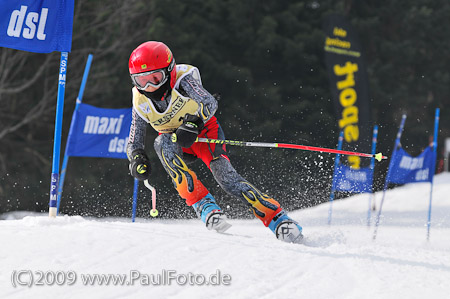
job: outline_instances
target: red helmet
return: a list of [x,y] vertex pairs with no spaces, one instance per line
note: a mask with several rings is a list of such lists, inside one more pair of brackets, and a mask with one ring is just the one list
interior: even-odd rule
[[129,61],[129,71],[133,82],[136,87],[140,89],[144,89],[149,85],[156,87],[163,85],[169,78],[171,88],[174,87],[176,79],[176,67],[174,58],[170,49],[163,42],[149,41],[140,45],[131,53]]

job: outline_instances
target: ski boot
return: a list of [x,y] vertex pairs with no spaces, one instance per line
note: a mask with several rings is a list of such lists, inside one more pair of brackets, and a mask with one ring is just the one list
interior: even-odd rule
[[290,243],[301,243],[303,237],[302,232],[302,228],[297,222],[293,220],[288,216],[284,210],[275,215],[271,222],[269,223],[269,227],[276,236],[278,240]]
[[198,217],[205,223],[208,230],[215,230],[220,233],[224,232],[232,226],[225,220],[227,219],[220,207],[217,204],[215,200],[209,192],[205,197],[193,205],[193,207]]

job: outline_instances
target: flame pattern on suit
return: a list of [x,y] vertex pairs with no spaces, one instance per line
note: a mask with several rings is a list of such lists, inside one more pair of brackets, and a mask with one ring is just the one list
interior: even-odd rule
[[173,160],[169,162],[164,154],[164,149],[162,152],[162,157],[167,171],[172,179],[175,188],[183,199],[185,199],[188,206],[191,206],[198,201],[207,195],[209,192],[205,186],[197,179],[197,175],[188,167],[181,157],[175,154]]
[[266,194],[259,191],[251,184],[245,181],[239,182],[244,186],[246,190],[241,193],[247,202],[251,205],[250,209],[256,217],[262,221],[266,227],[270,222],[276,214],[282,210],[279,203],[272,198]]

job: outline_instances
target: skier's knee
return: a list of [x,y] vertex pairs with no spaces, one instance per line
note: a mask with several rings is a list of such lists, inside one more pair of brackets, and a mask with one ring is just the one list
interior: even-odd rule
[[163,143],[165,143],[165,135],[167,134],[162,134],[155,138],[154,143],[154,148],[157,153],[159,153],[161,150],[163,146]]

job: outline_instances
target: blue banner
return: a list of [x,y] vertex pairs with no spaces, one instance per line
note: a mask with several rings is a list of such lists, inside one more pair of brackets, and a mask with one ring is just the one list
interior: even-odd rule
[[372,192],[373,176],[373,169],[369,168],[365,168],[355,169],[349,167],[341,164],[336,166],[335,177],[336,191],[350,192],[355,193],[368,193]]
[[74,0],[0,0],[0,46],[10,48],[32,52],[43,53],[49,53],[54,51],[65,52],[71,52],[74,4]]
[[432,147],[427,147],[418,157],[412,157],[401,148],[398,149],[392,159],[387,180],[391,183],[402,184],[417,182],[431,182],[434,174],[434,164],[436,160],[436,153],[434,152]]
[[115,158],[127,159],[126,149],[132,116],[132,108],[120,109],[111,109],[99,108],[88,104],[80,103],[74,114],[74,120],[72,124],[71,132],[68,137],[68,147],[67,156],[92,157]]

